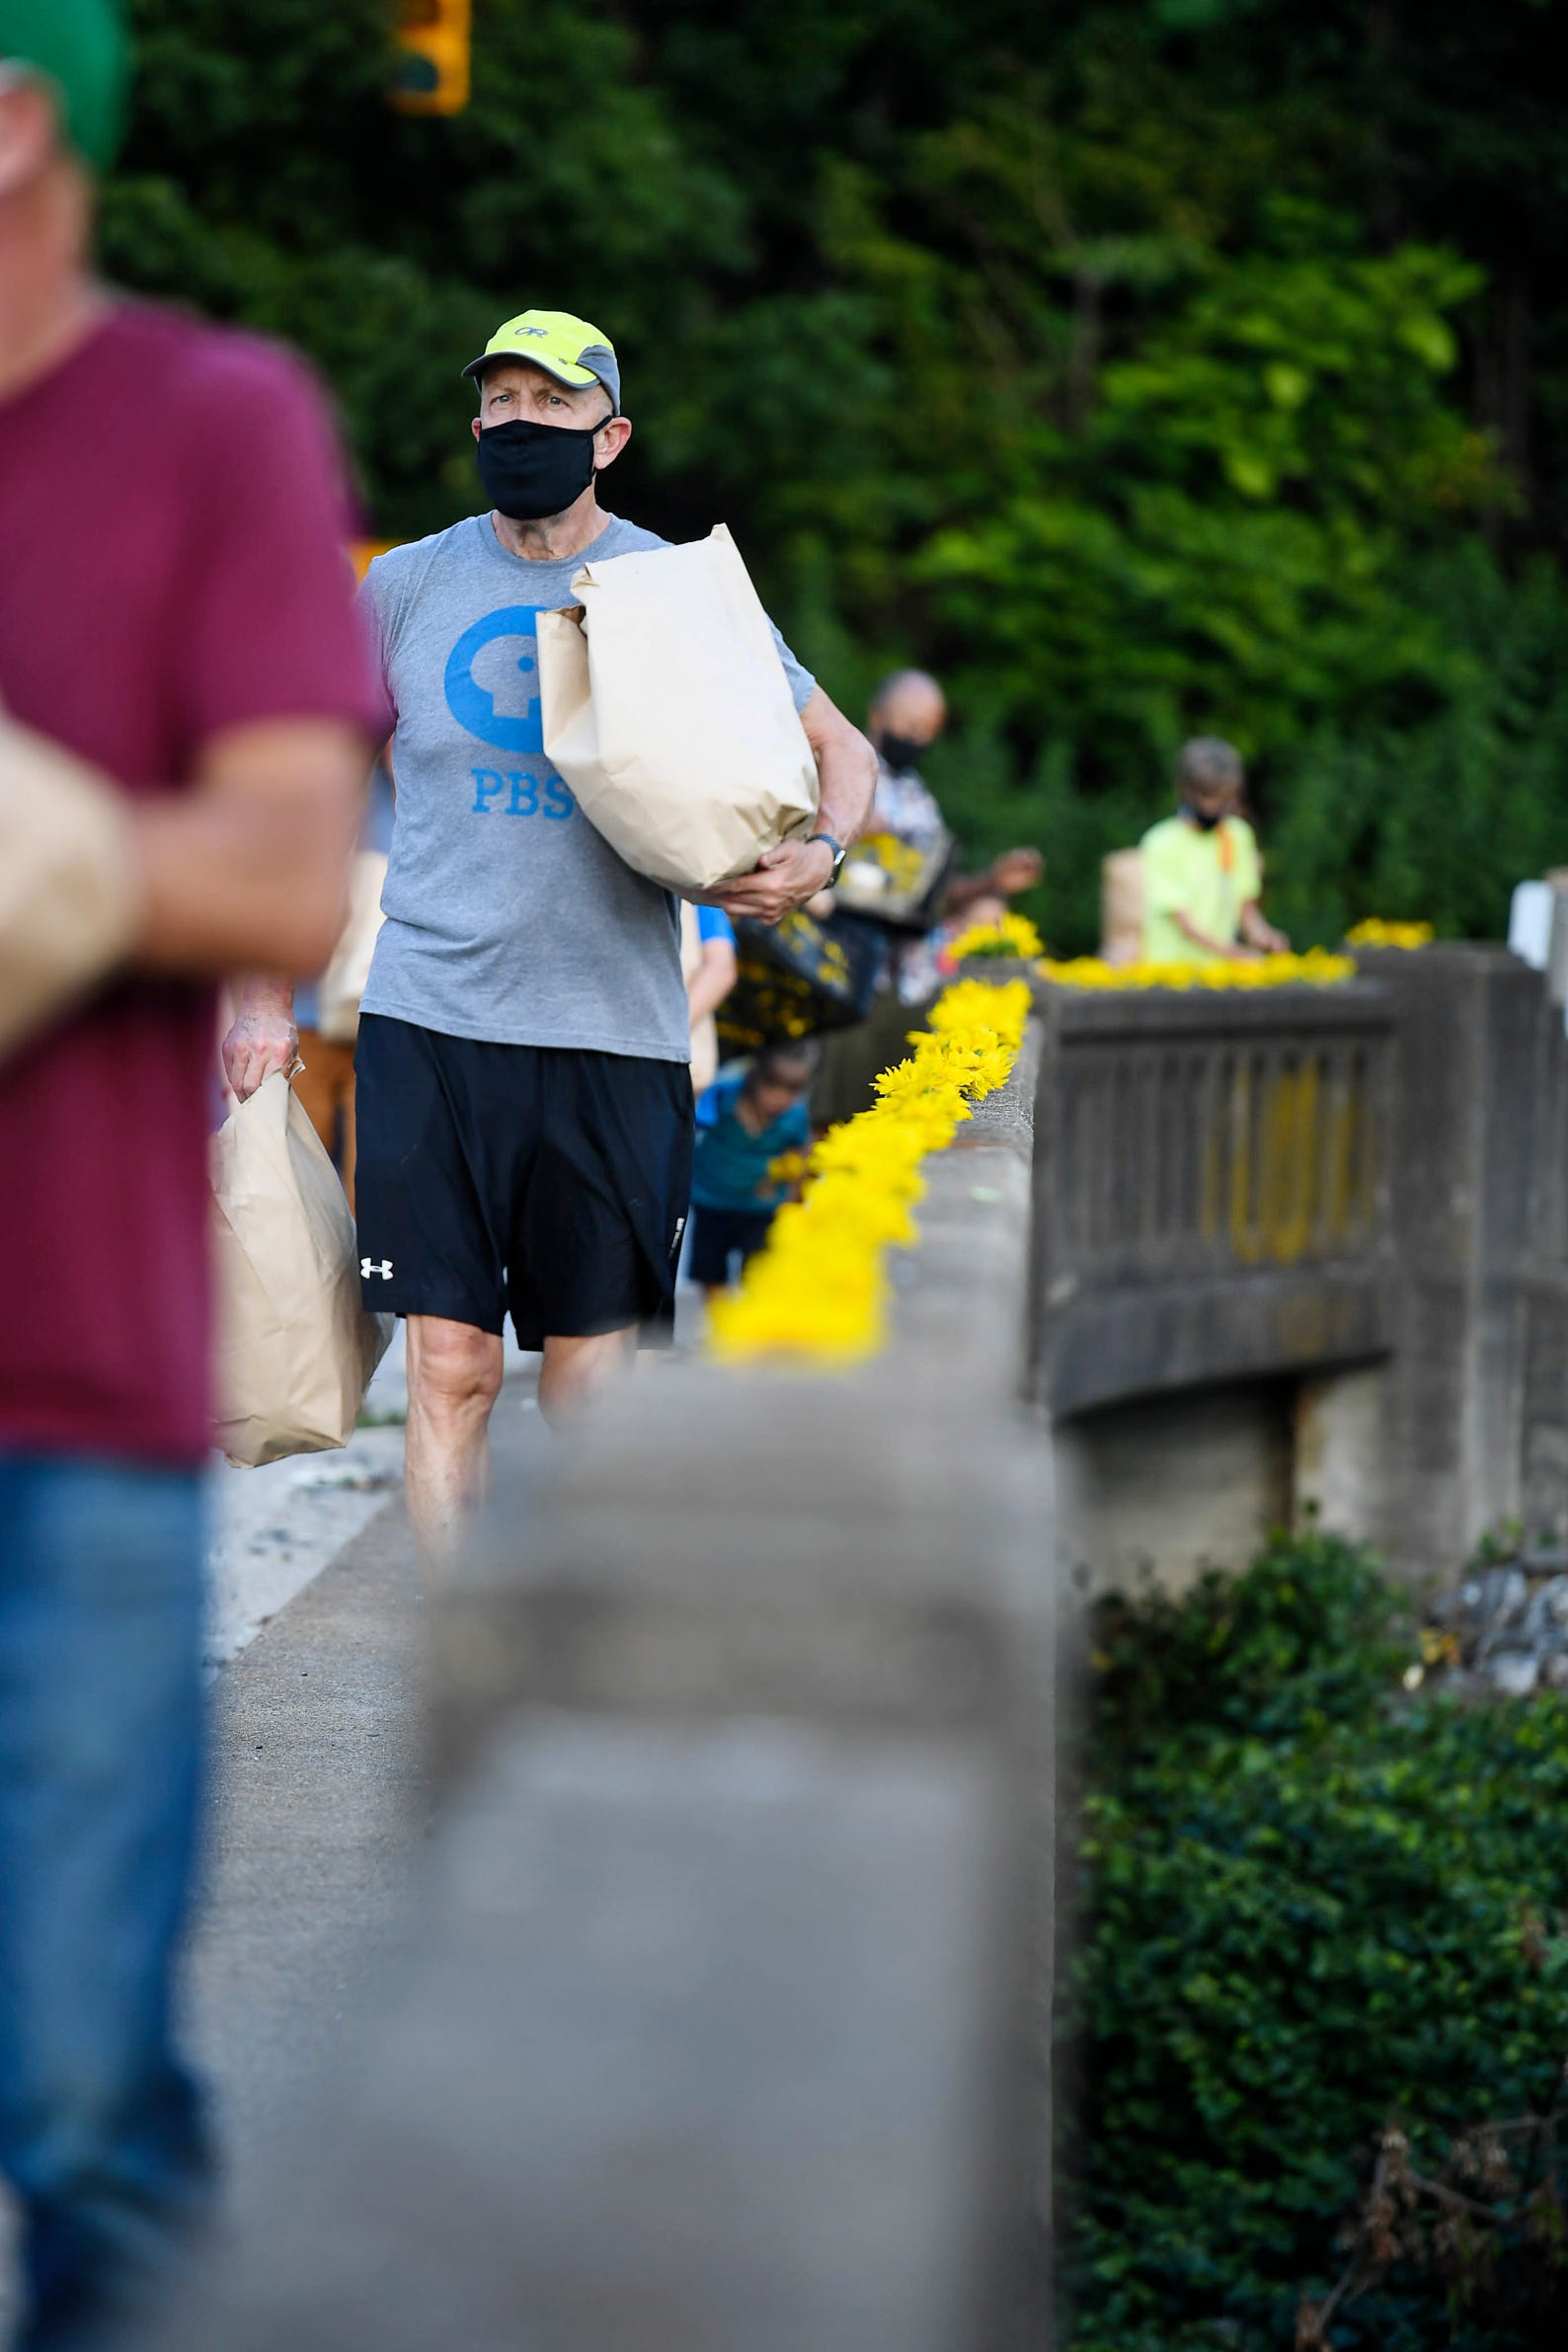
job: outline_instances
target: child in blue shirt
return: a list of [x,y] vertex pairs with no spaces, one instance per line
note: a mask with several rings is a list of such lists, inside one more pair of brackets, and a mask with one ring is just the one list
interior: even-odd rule
[[769,1177],[770,1164],[783,1152],[808,1147],[811,1137],[808,1098],[818,1059],[817,1047],[804,1041],[765,1048],[742,1068],[722,1071],[700,1100],[692,1191],[691,1277],[711,1294],[728,1286],[732,1258],[739,1252],[743,1263],[761,1247],[776,1212],[790,1196],[791,1187]]

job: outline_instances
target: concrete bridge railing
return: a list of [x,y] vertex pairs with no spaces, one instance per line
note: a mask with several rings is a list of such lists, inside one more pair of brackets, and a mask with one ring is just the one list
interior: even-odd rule
[[353,2042],[263,2220],[158,2352],[1043,2352],[1049,2345],[1049,2119],[1054,1712],[1049,1452],[1025,1404],[1035,1041],[1012,1081],[929,1167],[919,1247],[900,1260],[895,1335],[883,1358],[850,1375],[745,1374],[702,1363],[647,1369],[566,1443],[514,1456],[470,1570],[437,1607],[432,1742],[441,1816],[420,1921],[396,1982]]
[[1227,1395],[1276,1397],[1288,1422],[1291,1504],[1318,1497],[1334,1525],[1380,1536],[1405,1566],[1447,1563],[1500,1511],[1554,1518],[1568,1506],[1568,1070],[1561,1010],[1529,969],[1491,950],[1370,958],[1363,980],[1336,993],[1070,999],[1048,987],[1014,1081],[929,1166],[920,1247],[900,1261],[896,1337],[883,1359],[850,1376],[736,1375],[703,1364],[646,1372],[566,1445],[515,1455],[471,1571],[437,1606],[432,1746],[439,1814],[422,1914],[397,1976],[355,2036],[258,2226],[187,2312],[155,2334],[160,2352],[426,2352],[435,2343],[477,2352],[1044,2352],[1049,2345],[1049,2047],[1056,1711],[1053,1469],[1120,1419],[1180,1410],[1205,1496],[1225,1486],[1202,1450]]
[[1373,1356],[1389,1346],[1392,1244],[1388,1210],[1395,1024],[1383,989],[1360,982],[1336,989],[1289,988],[1256,993],[1044,991],[1044,1059],[1037,1172],[1035,1380],[1040,1397],[1058,1415],[1139,1393]]
[[[1144,1457],[1153,1489],[1206,1442],[1199,1392],[1213,1397],[1211,1479],[1237,1476],[1220,1443],[1226,1392],[1273,1400],[1277,1518],[1315,1503],[1336,1529],[1375,1540],[1407,1574],[1453,1567],[1489,1525],[1516,1516],[1534,1529],[1568,1521],[1568,1051],[1561,1012],[1541,977],[1501,949],[1440,947],[1364,956],[1358,981],[1333,989],[1090,995],[1045,988],[1036,1186],[1033,1386],[1058,1423],[1058,1454],[1097,1432],[1116,1450],[1109,1408],[1139,1408],[1118,1458]],[[1159,1399],[1177,1444],[1162,1447]]]

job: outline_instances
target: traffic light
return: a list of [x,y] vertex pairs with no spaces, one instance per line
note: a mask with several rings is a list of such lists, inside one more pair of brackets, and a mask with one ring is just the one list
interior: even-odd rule
[[470,93],[471,0],[397,0],[394,28],[395,62],[389,100],[401,112],[420,115],[452,115],[466,107]]

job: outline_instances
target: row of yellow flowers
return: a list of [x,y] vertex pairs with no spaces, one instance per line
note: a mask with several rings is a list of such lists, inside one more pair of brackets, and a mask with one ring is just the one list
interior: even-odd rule
[[1356,977],[1354,959],[1313,948],[1301,954],[1267,955],[1249,961],[1217,958],[1183,963],[1147,961],[1114,964],[1088,957],[1058,962],[1042,958],[1036,967],[1044,978],[1056,984],[1078,988],[1125,989],[1257,989],[1291,984],[1333,985]]
[[1029,1013],[1030,989],[1022,980],[996,985],[967,979],[950,985],[928,1012],[929,1029],[910,1034],[911,1055],[877,1077],[875,1106],[825,1133],[808,1157],[804,1198],[779,1210],[764,1249],[749,1263],[740,1291],[713,1302],[709,1327],[710,1349],[727,1362],[773,1356],[819,1366],[846,1366],[875,1354],[886,1337],[890,1295],[886,1252],[918,1239],[911,1212],[925,1190],[920,1167],[927,1154],[946,1146],[977,1101],[1005,1085],[1021,1044]]
[[1346,944],[1352,947],[1414,950],[1430,944],[1435,936],[1431,922],[1397,921],[1369,918],[1355,925],[1346,935]]
[[[956,963],[1002,959],[1031,962],[1044,978],[1058,985],[1093,989],[1255,989],[1286,985],[1332,985],[1356,977],[1354,958],[1315,947],[1300,954],[1276,954],[1247,959],[1216,958],[1182,962],[1133,961],[1114,965],[1094,956],[1056,961],[1045,956],[1037,928],[1028,918],[1009,911],[994,923],[973,925],[954,942],[949,954]],[[1367,919],[1347,934],[1348,948],[1417,949],[1430,943],[1434,934],[1430,924]]]

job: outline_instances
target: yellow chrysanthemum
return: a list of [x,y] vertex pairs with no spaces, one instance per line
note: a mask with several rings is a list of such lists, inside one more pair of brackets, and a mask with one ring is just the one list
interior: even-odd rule
[[1044,958],[1037,967],[1043,977],[1054,984],[1076,988],[1111,990],[1157,989],[1184,990],[1196,988],[1249,990],[1292,984],[1330,986],[1355,978],[1354,960],[1315,948],[1300,954],[1272,955],[1249,961],[1216,958],[1183,963],[1142,962],[1113,965],[1094,957],[1057,962]]
[[1029,983],[1017,980],[1002,986],[957,981],[930,1010],[930,1028],[910,1033],[908,1057],[879,1076],[874,1106],[828,1131],[806,1159],[804,1197],[777,1212],[764,1249],[749,1263],[740,1292],[714,1300],[710,1313],[710,1347],[722,1361],[739,1362],[763,1357],[825,1367],[848,1366],[876,1352],[886,1336],[889,1295],[884,1254],[890,1246],[911,1246],[919,1236],[910,1211],[925,1189],[920,1165],[930,1152],[947,1146],[960,1124],[973,1116],[970,1104],[1005,1084],[1028,1023]]
[[1413,950],[1430,944],[1434,936],[1433,925],[1428,922],[1402,922],[1369,918],[1355,925],[1346,935],[1346,944],[1352,947]]
[[1035,924],[1027,917],[1008,910],[995,922],[971,925],[952,945],[951,954],[956,962],[984,958],[1032,960],[1043,954],[1043,944]]

